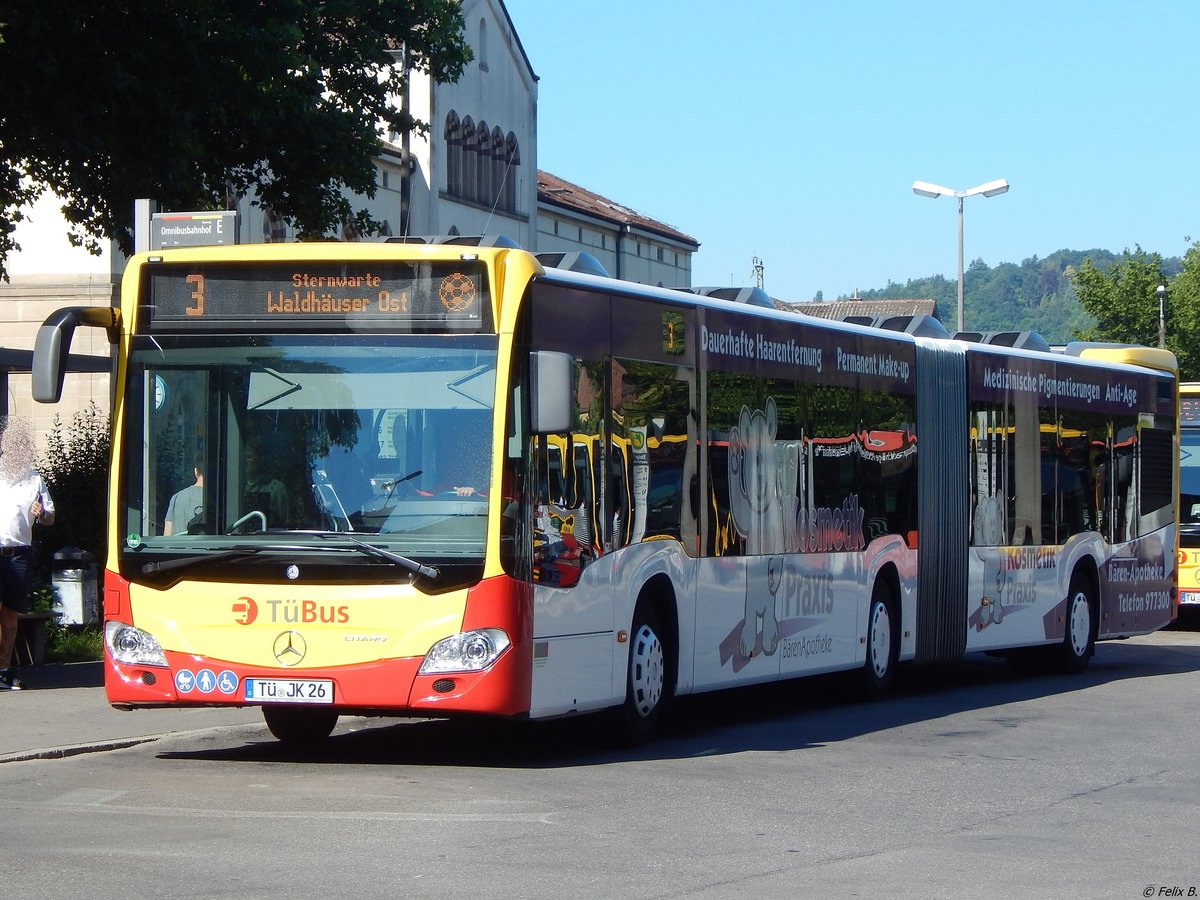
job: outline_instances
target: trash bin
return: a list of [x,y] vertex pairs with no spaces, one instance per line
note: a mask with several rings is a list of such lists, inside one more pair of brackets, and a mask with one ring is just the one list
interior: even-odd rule
[[98,618],[98,595],[97,574],[93,554],[73,547],[65,547],[53,555],[52,585],[56,596],[55,611],[59,613],[59,622],[68,625],[82,625],[94,623]]

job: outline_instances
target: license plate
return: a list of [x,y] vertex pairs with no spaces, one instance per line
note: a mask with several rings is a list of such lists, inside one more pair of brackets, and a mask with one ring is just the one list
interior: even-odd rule
[[1200,604],[1200,591],[1180,591],[1180,600],[1181,604]]
[[253,703],[290,703],[329,704],[333,702],[334,689],[332,680],[272,679],[245,678],[244,682],[245,686],[245,701]]

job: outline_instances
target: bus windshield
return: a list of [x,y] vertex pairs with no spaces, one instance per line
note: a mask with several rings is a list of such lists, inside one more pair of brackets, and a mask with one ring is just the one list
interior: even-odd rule
[[1180,508],[1179,513],[1182,532],[1195,535],[1200,532],[1200,428],[1191,428],[1185,427],[1180,429]]
[[125,455],[119,498],[124,518],[123,553],[160,549],[179,554],[285,542],[289,548],[328,548],[331,535],[411,556],[480,560],[485,552],[497,338],[484,336],[164,336],[134,338],[127,371],[125,445],[143,450]]

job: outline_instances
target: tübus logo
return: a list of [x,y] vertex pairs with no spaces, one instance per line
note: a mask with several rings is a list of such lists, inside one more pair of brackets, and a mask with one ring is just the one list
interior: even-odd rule
[[235,615],[235,621],[239,624],[248,625],[254,622],[258,614],[258,608],[256,603],[252,598],[246,597],[241,597],[233,604],[232,611]]
[[292,600],[270,600],[266,602],[270,609],[270,621],[274,623],[297,624],[340,624],[350,622],[349,607],[345,605],[322,604],[311,600],[296,601]]
[[[321,604],[311,600],[298,601],[292,600],[266,600],[269,621],[273,623],[300,624],[337,624],[346,623],[350,620],[349,609],[346,605]],[[252,598],[242,596],[232,606],[235,622],[242,625],[249,625],[257,620],[259,613],[259,606]]]

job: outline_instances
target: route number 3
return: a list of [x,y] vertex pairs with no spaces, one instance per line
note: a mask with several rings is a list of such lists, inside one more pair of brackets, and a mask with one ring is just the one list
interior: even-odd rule
[[184,311],[187,316],[203,316],[205,300],[204,291],[204,276],[200,274],[192,274],[185,278],[186,283],[192,286],[191,298],[195,305],[190,307],[186,307]]

